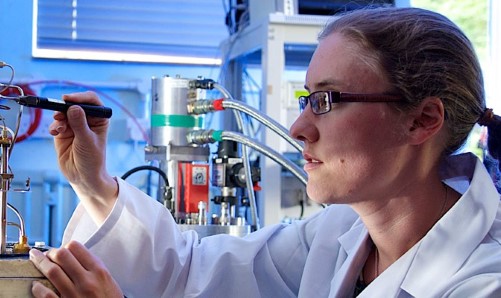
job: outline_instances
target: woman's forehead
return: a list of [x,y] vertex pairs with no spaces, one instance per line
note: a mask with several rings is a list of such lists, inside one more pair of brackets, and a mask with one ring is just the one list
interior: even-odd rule
[[[337,33],[333,33],[320,41],[318,46],[310,62],[306,76],[306,86],[309,91],[330,89],[347,92],[363,92],[367,86],[370,90],[365,91],[385,91],[387,85],[384,79],[379,74],[374,71],[374,67],[368,64],[363,52],[356,44]],[[385,85],[381,90],[374,90],[373,85]]]

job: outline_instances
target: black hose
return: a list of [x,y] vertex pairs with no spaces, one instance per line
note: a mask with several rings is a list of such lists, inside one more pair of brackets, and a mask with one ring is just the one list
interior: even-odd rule
[[165,182],[166,187],[170,187],[169,182],[166,173],[159,168],[154,166],[149,165],[145,165],[143,166],[139,166],[132,169],[128,171],[120,177],[124,180],[132,174],[143,170],[155,171],[156,172],[162,177]]

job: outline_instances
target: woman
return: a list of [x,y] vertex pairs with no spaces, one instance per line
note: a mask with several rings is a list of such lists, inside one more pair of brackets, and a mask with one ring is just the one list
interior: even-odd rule
[[[240,239],[224,235],[204,238],[199,245],[194,233],[179,234],[169,212],[120,179],[116,182],[106,171],[104,154],[107,120],[89,118],[87,124],[84,113],[77,107],[69,108],[67,116],[57,113],[52,128],[62,169],[82,201],[67,228],[64,248],[49,251],[46,256],[33,250],[31,257],[36,266],[46,274],[63,296],[98,295],[104,291],[106,297],[119,297],[122,291],[128,297],[395,297],[493,297],[501,295],[501,212],[498,193],[482,163],[470,154],[450,156],[461,147],[476,121],[495,129],[500,119],[485,108],[481,70],[470,43],[458,28],[443,16],[416,8],[390,8],[355,11],[328,24],[320,36],[319,43],[308,68],[305,85],[311,95],[300,98],[301,114],[291,128],[291,135],[304,142],[309,197],[331,206],[308,219],[291,224],[267,227]],[[91,93],[67,95],[65,100],[100,104],[99,100]],[[32,290],[35,296],[42,296],[50,290],[35,282]],[[104,265],[78,242],[68,240],[78,240],[104,261]],[[491,131],[491,136],[499,135],[499,131]]]

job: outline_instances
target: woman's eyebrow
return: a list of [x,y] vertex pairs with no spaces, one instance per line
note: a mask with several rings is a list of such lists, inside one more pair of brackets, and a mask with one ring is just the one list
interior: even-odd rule
[[[323,89],[327,87],[333,88],[334,86],[336,89],[343,85],[339,80],[329,79],[327,80],[321,81],[314,84],[314,89],[316,90]],[[307,87],[309,86],[304,85],[305,89],[309,91],[311,89]]]

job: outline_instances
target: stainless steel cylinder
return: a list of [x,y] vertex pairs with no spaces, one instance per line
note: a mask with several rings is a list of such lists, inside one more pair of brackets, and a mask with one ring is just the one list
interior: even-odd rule
[[169,145],[178,146],[184,146],[188,145],[186,136],[189,130],[202,128],[203,124],[203,117],[195,115],[188,115],[187,105],[191,101],[197,100],[198,93],[196,89],[190,89],[189,85],[190,79],[176,78],[165,76],[160,78],[152,78],[152,99],[151,122],[151,145],[156,146],[165,146]]

